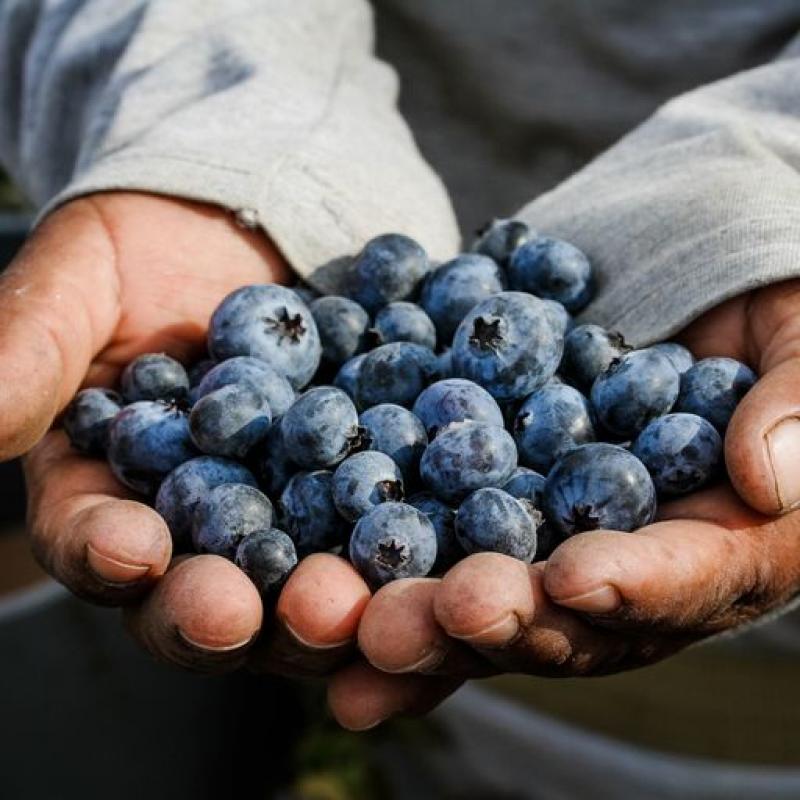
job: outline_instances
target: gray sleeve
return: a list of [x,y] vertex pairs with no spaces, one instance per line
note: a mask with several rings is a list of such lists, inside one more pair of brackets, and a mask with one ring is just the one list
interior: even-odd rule
[[666,103],[654,116],[556,189],[534,200],[519,213],[539,231],[568,239],[584,249],[599,271],[599,293],[582,317],[618,329],[639,345],[671,335],[712,306],[751,289],[800,275],[800,40],[775,62],[695,90]]
[[307,277],[334,257],[355,251],[366,238],[390,230],[416,236],[434,257],[449,257],[458,247],[457,225],[443,184],[423,160],[396,107],[397,79],[392,70],[374,58],[371,9],[364,0],[113,0],[0,0],[0,158],[29,198],[41,209],[40,217],[71,198],[105,190],[142,190],[214,203],[237,212],[243,223],[262,226],[298,272]]

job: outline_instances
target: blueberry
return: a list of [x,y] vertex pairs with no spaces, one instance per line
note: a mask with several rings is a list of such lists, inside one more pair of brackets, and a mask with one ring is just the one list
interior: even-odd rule
[[275,497],[279,496],[292,476],[297,472],[298,468],[291,456],[284,440],[281,424],[281,420],[273,423],[266,436],[248,455],[248,462],[258,478],[263,487],[270,496]]
[[432,571],[438,573],[445,572],[466,555],[456,537],[455,530],[455,511],[438,499],[431,492],[421,492],[408,499],[407,503],[427,516],[435,530],[437,545],[437,554],[435,563]]
[[725,432],[737,405],[758,379],[755,374],[749,367],[731,358],[714,357],[700,360],[681,376],[680,391],[675,410],[698,415],[709,421],[721,433]]
[[657,491],[666,496],[675,496],[689,493],[701,487],[713,477],[721,461],[722,449],[722,439],[712,424],[699,416],[686,413],[674,413],[654,420],[640,433],[632,447],[632,451],[644,464],[650,473]]
[[312,302],[320,297],[320,294],[314,288],[302,283],[298,283],[289,288],[296,294],[301,301],[307,305],[310,306]]
[[294,541],[298,554],[302,557],[311,553],[331,550],[335,547],[345,544],[349,533],[349,524],[339,515],[333,500],[332,473],[324,470],[298,473],[291,478],[280,496],[281,523]]
[[420,303],[435,325],[441,344],[449,343],[460,322],[473,307],[488,297],[506,289],[505,275],[496,262],[486,256],[475,254],[463,254],[441,265],[429,275],[422,289]]
[[247,356],[239,356],[231,358],[216,365],[205,375],[199,384],[195,393],[195,402],[204,396],[224,386],[241,383],[249,384],[267,398],[273,420],[277,419],[285,413],[295,400],[294,390],[286,378],[262,360]]
[[442,379],[453,377],[452,354],[452,349],[448,348],[439,354],[437,358],[436,372],[438,377]]
[[565,336],[573,327],[574,322],[572,317],[565,307],[560,303],[551,299],[541,298],[544,305],[544,312],[551,325],[558,335]]
[[546,383],[554,374],[560,360],[563,346],[563,336],[553,329],[545,311],[543,302],[537,298],[520,292],[504,292],[486,299],[473,308],[460,324],[453,340],[453,359],[454,371],[458,376],[472,380],[482,386],[500,402],[521,399]]
[[381,404],[364,411],[359,417],[360,426],[366,431],[366,438],[369,442],[368,449],[382,452],[389,456],[399,468],[407,485],[417,480],[419,462],[428,442],[428,438],[422,423],[414,414],[405,408],[391,404]]
[[503,428],[483,422],[468,421],[452,424],[440,432],[423,454],[420,467],[423,480],[436,496],[448,503],[458,503],[473,491],[480,488],[501,486],[507,481],[517,466],[517,451],[512,437]]
[[257,489],[248,484],[236,483],[225,483],[213,488],[197,502],[194,513],[192,531],[193,544],[198,553],[209,553],[232,559],[241,540],[247,535],[257,530],[271,528],[273,517],[273,508],[269,499]]
[[332,295],[318,298],[309,306],[318,328],[321,342],[323,359],[330,364],[340,365],[365,349],[366,337],[370,322],[369,314],[357,303],[346,297]]
[[634,437],[653,419],[670,411],[677,400],[680,386],[680,377],[667,356],[656,350],[644,349],[630,352],[613,361],[609,367],[597,377],[591,391],[591,402],[600,422],[610,433],[626,439]]
[[431,350],[416,344],[407,342],[395,342],[380,346],[368,353],[360,367],[357,386],[357,395],[360,407],[365,408],[384,403],[391,403],[407,407],[411,405],[423,389],[436,377],[437,359]]
[[243,287],[229,294],[215,310],[209,323],[208,340],[209,353],[218,361],[242,355],[252,356],[267,362],[287,378],[294,388],[301,388],[312,378],[320,363],[321,347],[318,330],[309,309],[292,290],[274,285],[254,285]]
[[561,302],[570,313],[577,313],[587,305],[594,295],[594,279],[591,264],[580,250],[568,242],[548,237],[538,237],[522,244],[513,252],[508,269],[510,288]]
[[126,486],[142,494],[151,494],[155,492],[164,476],[180,464],[194,457],[197,453],[192,443],[189,430],[188,416],[176,406],[154,401],[139,401],[123,408],[110,423],[107,455],[110,466],[117,479]]
[[535,521],[540,520],[537,529],[537,547],[534,561],[545,560],[550,556],[562,539],[553,526],[549,524],[543,516],[543,498],[546,478],[534,470],[524,467],[518,467],[507,482],[501,487],[504,491],[522,502]]
[[436,559],[436,536],[434,528],[427,516],[406,503],[388,502],[376,507],[362,517],[355,526],[350,542],[350,559],[355,567],[373,589],[395,579],[426,576],[432,569]]
[[283,532],[275,528],[267,530],[253,531],[240,542],[235,555],[235,562],[249,577],[263,597],[272,598],[278,593],[297,563],[297,555],[291,539]]
[[209,358],[205,358],[196,362],[189,367],[187,371],[190,386],[192,389],[198,386],[207,373],[216,366],[216,362]]
[[535,235],[524,222],[514,219],[495,218],[480,231],[471,248],[475,252],[480,253],[491,258],[498,263],[505,266],[513,253],[517,248]]
[[596,440],[590,405],[579,391],[565,384],[549,383],[527,397],[520,408],[512,425],[521,463],[546,474],[555,461],[572,448]]
[[535,555],[537,546],[537,525],[541,518],[539,514],[535,519],[522,502],[499,488],[482,488],[470,494],[458,509],[455,522],[456,535],[460,544],[467,553],[496,552],[531,563]]
[[90,388],[79,392],[73,399],[64,414],[63,425],[73,447],[82,453],[99,455],[105,453],[107,447],[109,426],[113,418],[120,411],[123,401],[119,394],[108,389],[98,388]]
[[172,402],[186,401],[189,393],[190,380],[185,368],[179,362],[163,353],[152,353],[138,356],[125,367],[120,380],[121,392],[127,404],[144,400]]
[[386,306],[377,313],[374,324],[370,332],[374,344],[382,344],[403,341],[415,343],[433,350],[436,346],[436,330],[430,318],[421,307],[413,303],[405,301],[397,301]]
[[363,432],[359,428],[358,413],[353,403],[344,391],[332,386],[311,388],[301,396],[284,416],[281,423],[284,440],[290,457],[303,469],[318,469],[336,465],[354,451],[361,448]]
[[439,431],[451,423],[469,420],[483,422],[503,427],[504,423],[502,411],[492,396],[484,389],[472,381],[456,378],[452,378],[439,381],[426,388],[418,397],[413,406],[413,412],[422,422],[430,439],[434,438]]
[[532,469],[525,467],[517,467],[506,482],[501,488],[506,492],[518,499],[526,499],[533,503],[537,508],[541,509],[545,480],[544,476]]
[[267,397],[250,384],[229,384],[213,391],[200,398],[192,408],[189,418],[192,439],[199,450],[208,454],[236,458],[242,458],[260,441],[266,436],[271,424],[271,411]]
[[633,349],[624,340],[621,334],[615,331],[609,331],[597,325],[587,324],[574,327],[565,337],[563,355],[559,371],[564,378],[586,394],[590,391],[596,378],[610,366],[611,362]]
[[343,364],[336,375],[334,381],[334,385],[338,388],[342,389],[358,407],[357,396],[357,385],[361,367],[367,354],[363,353],[352,358]]
[[335,504],[340,514],[352,523],[376,506],[385,502],[402,500],[404,496],[404,488],[401,471],[388,455],[377,451],[365,451],[351,456],[343,461],[336,470],[333,477],[333,495]]
[[178,547],[185,548],[189,543],[192,529],[194,510],[200,499],[208,494],[211,489],[226,483],[246,484],[255,487],[256,479],[246,467],[231,460],[208,456],[199,456],[183,463],[170,472],[161,483],[155,502],[155,508],[165,520]]
[[569,452],[556,463],[547,477],[544,495],[544,510],[546,519],[564,536],[599,529],[608,529],[620,531],[633,531],[653,521],[656,507],[656,492],[648,471],[639,459],[622,447],[605,443],[591,443],[579,447]]
[[374,313],[392,301],[409,299],[430,268],[427,255],[422,247],[412,239],[401,234],[389,233],[374,238],[368,242],[354,261],[351,268],[351,297],[358,302],[370,313]]
[[692,354],[686,347],[674,342],[662,342],[654,345],[650,348],[661,352],[667,356],[678,373],[681,375],[690,369],[694,365],[695,360]]

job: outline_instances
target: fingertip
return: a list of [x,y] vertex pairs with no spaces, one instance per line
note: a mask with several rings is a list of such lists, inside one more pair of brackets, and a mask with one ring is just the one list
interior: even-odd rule
[[289,578],[278,599],[276,614],[301,645],[312,648],[337,648],[354,640],[362,613],[370,598],[369,588],[351,565],[343,559],[328,553],[316,553],[302,560]]
[[727,429],[724,446],[727,470],[732,484],[741,498],[751,507],[762,513],[772,515],[785,513],[800,506],[800,472],[796,467],[800,453],[800,397],[796,391],[800,381],[800,365],[791,360],[780,364],[763,377],[740,402]]
[[139,581],[145,578],[154,579],[163,575],[167,568],[172,550],[171,538],[165,522],[153,509],[135,501],[110,499],[84,509],[77,514],[74,525],[83,529],[80,539],[85,541],[87,563],[97,578],[108,583],[123,584]]
[[487,648],[502,647],[514,639],[522,628],[533,618],[535,607],[530,574],[530,566],[519,560],[493,553],[481,553],[469,557],[455,565],[444,577],[434,600],[434,612],[439,623],[450,636],[464,640],[470,645]]

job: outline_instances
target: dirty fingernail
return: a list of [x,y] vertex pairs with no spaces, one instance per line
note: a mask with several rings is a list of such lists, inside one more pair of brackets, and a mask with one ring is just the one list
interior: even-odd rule
[[578,611],[594,614],[607,614],[617,610],[622,604],[622,599],[616,588],[610,585],[606,585],[589,592],[568,598],[558,599],[552,598],[557,604]]
[[798,459],[800,452],[800,418],[790,417],[781,421],[767,433],[765,438],[769,460],[772,470],[775,487],[781,509],[786,512],[796,507],[800,502],[800,471],[797,467]]

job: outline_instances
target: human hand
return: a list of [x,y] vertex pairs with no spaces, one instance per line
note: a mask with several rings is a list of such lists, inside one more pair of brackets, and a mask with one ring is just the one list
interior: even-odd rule
[[442,579],[401,580],[381,588],[366,608],[359,628],[359,644],[367,662],[351,665],[332,680],[329,699],[335,715],[347,727],[364,729],[400,711],[430,703],[437,686],[441,698],[461,680],[505,671],[564,677],[606,674],[650,664],[700,640],[751,621],[787,605],[800,590],[800,468],[800,282],[793,281],[757,290],[722,304],[692,324],[680,338],[699,358],[717,355],[730,356],[751,364],[762,377],[737,409],[726,436],[725,451],[730,482],[660,506],[658,521],[633,534],[603,531],[583,533],[564,542],[546,563],[528,565],[497,554],[478,554],[460,562]]
[[260,668],[291,674],[321,674],[350,658],[358,617],[370,594],[362,580],[344,560],[325,555],[311,556],[297,569],[278,600],[276,613],[265,613],[255,587],[232,563],[212,555],[171,560],[171,538],[162,517],[118,484],[103,461],[86,458],[71,450],[63,430],[45,431],[81,385],[113,385],[125,364],[142,352],[165,351],[185,362],[202,352],[209,315],[224,295],[243,284],[287,281],[290,271],[281,256],[261,233],[240,228],[230,214],[218,208],[142,194],[114,193],[73,201],[48,217],[0,280],[0,418],[3,422],[0,457],[8,458],[25,451],[41,439],[24,460],[29,497],[29,529],[34,552],[48,571],[77,594],[96,603],[127,606],[126,620],[135,637],[158,657],[192,668],[220,670],[257,662]]

